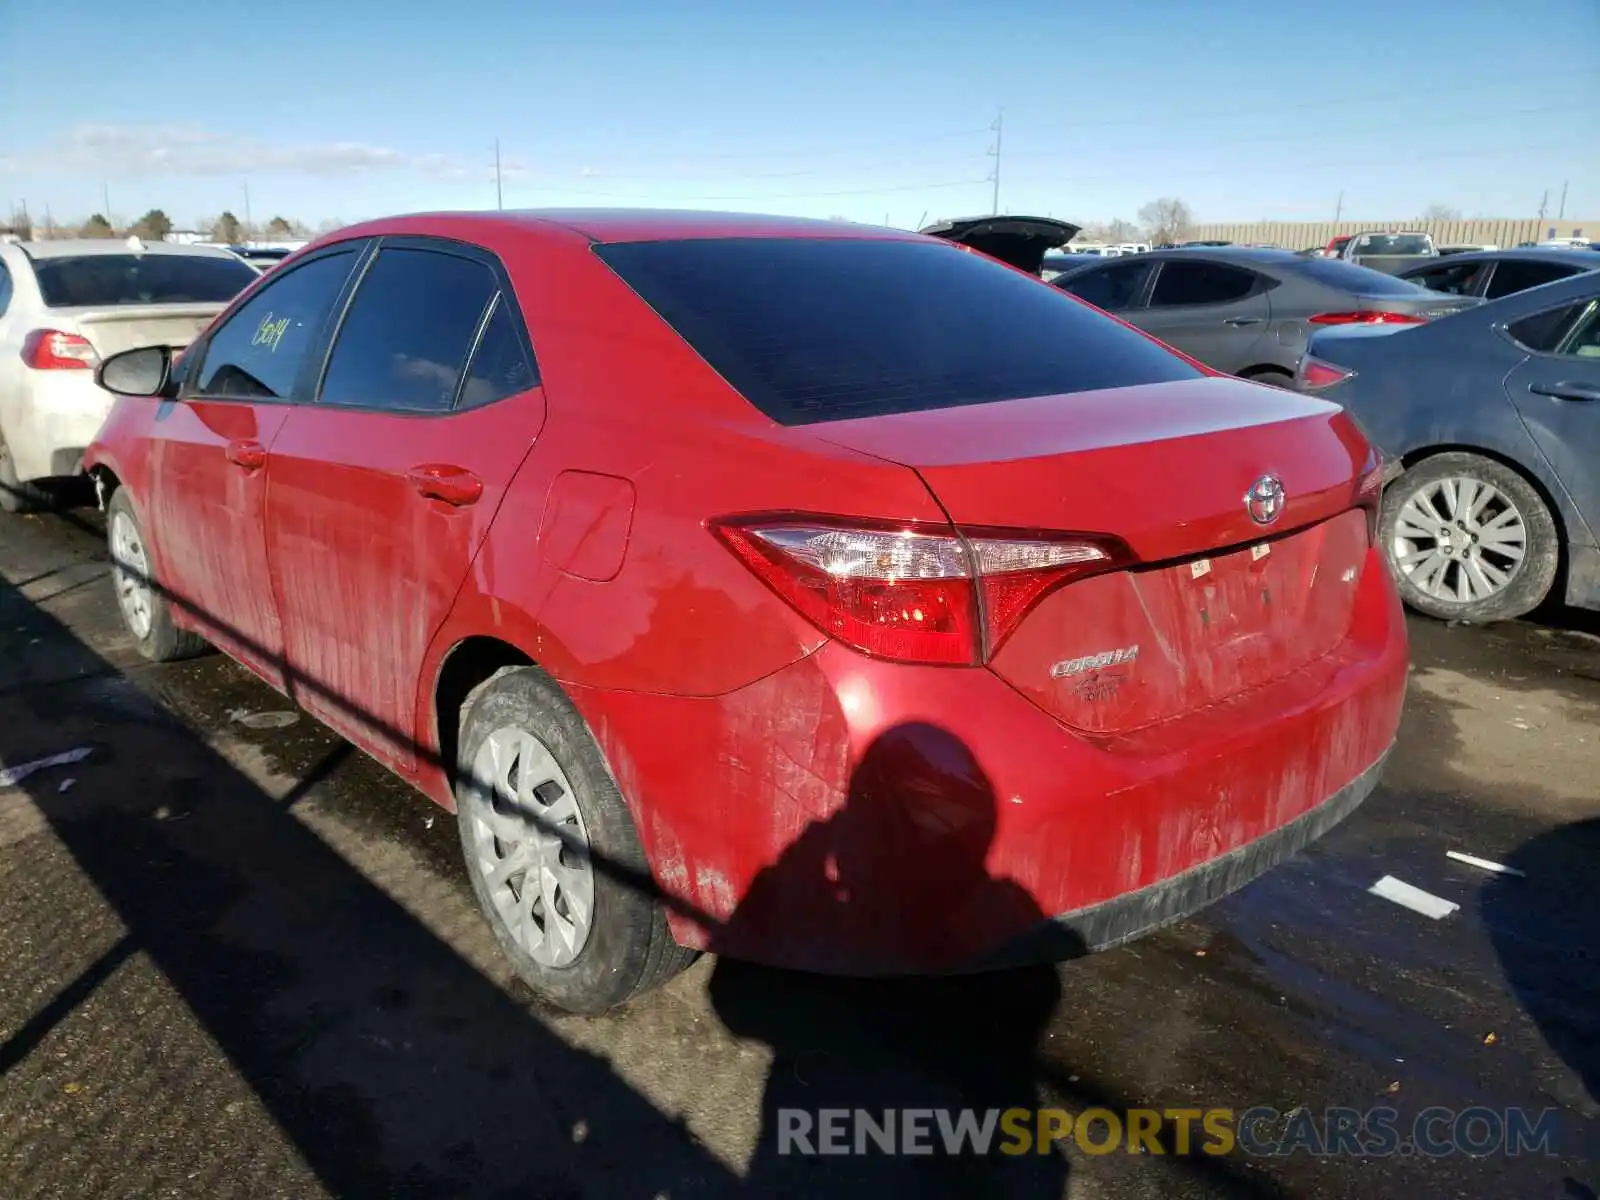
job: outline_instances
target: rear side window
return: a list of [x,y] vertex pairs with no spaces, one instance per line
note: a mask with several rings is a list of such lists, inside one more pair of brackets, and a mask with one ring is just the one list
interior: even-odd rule
[[1284,270],[1297,272],[1320,283],[1352,294],[1368,296],[1405,296],[1418,297],[1428,290],[1415,283],[1340,260],[1308,258],[1280,264]]
[[98,307],[174,303],[227,303],[258,277],[256,272],[238,258],[208,255],[155,253],[151,254],[108,254],[36,259],[34,269],[46,307]]
[[1587,300],[1539,312],[1507,325],[1507,331],[1518,344],[1529,350],[1542,353],[1555,353],[1583,314],[1591,310],[1596,302]]
[[1431,268],[1424,271],[1410,273],[1405,277],[1407,281],[1436,292],[1460,296],[1472,296],[1480,274],[1486,266],[1478,261]]
[[601,245],[595,251],[722,376],[762,412],[785,425],[970,405],[1010,399],[1196,378],[1199,372],[1143,336],[1087,309],[1054,289],[991,261],[941,244],[867,239],[756,238],[692,240]]
[[434,412],[450,410],[481,323],[499,288],[494,274],[485,264],[457,255],[417,249],[382,249],[361,281],[337,335],[322,386],[321,403],[405,411]]
[[533,387],[537,380],[506,297],[502,292],[474,352],[458,405],[464,408],[490,403]]
[[1567,277],[1579,269],[1557,264],[1528,261],[1507,260],[1497,263],[1485,294],[1487,299],[1494,299]]
[[1059,287],[1108,312],[1117,312],[1127,309],[1136,302],[1153,267],[1151,262],[1137,261],[1088,272],[1060,282]]
[[1149,303],[1149,308],[1230,303],[1245,298],[1255,289],[1259,277],[1253,272],[1224,264],[1179,260],[1162,263]]
[[329,312],[342,290],[357,257],[352,249],[310,260],[267,282],[220,325],[208,339],[195,390],[201,394],[267,400],[289,400],[308,355],[321,337]]
[[3,316],[9,307],[13,292],[13,286],[9,270],[4,264],[0,262],[0,316]]

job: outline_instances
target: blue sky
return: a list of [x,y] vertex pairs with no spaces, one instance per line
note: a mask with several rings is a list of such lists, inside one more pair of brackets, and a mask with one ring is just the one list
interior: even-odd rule
[[922,219],[990,210],[992,122],[1004,108],[1000,208],[1087,221],[1133,216],[1150,198],[1181,196],[1200,220],[1331,219],[1341,190],[1347,219],[1406,217],[1438,202],[1475,216],[1533,216],[1547,187],[1552,218],[1565,180],[1568,217],[1600,218],[1600,3],[1590,0],[1419,0],[1411,5],[1152,0],[883,3],[841,0],[645,3],[628,0],[482,0],[454,5],[407,0],[149,1],[137,6],[75,0],[66,26],[47,4],[0,4],[0,212],[23,200],[33,215],[75,222],[104,205],[126,220],[158,206],[182,227],[227,208],[244,217],[246,184],[256,221],[278,214],[313,223],[423,209],[494,207],[494,139],[500,138],[506,207],[637,204],[770,211],[912,225]]

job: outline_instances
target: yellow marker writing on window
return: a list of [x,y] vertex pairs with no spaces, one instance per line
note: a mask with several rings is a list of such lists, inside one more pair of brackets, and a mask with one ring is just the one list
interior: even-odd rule
[[252,345],[268,347],[269,351],[275,352],[289,324],[289,319],[285,317],[274,320],[273,314],[269,312],[259,324],[252,341]]

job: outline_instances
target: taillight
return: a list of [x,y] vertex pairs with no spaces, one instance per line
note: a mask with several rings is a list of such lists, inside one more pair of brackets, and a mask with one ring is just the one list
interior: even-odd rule
[[1132,557],[1115,539],[1013,535],[1003,531],[919,527],[821,517],[715,521],[713,530],[753,572],[800,613],[832,637],[876,658],[922,664],[975,665],[985,662],[1039,598],[1063,583],[1119,565]]
[[1308,318],[1309,323],[1319,325],[1384,324],[1426,324],[1426,318],[1406,313],[1360,310],[1362,311],[1340,311],[1321,313]]
[[1354,371],[1307,355],[1302,359],[1297,371],[1297,381],[1302,391],[1318,391],[1344,381],[1353,375]]
[[28,367],[40,370],[63,369],[92,369],[98,364],[99,356],[89,341],[80,335],[49,329],[38,329],[30,332],[25,338],[21,356]]

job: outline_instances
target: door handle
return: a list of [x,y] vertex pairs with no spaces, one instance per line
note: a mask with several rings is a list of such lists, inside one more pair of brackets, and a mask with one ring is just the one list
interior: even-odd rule
[[446,464],[424,464],[412,468],[407,474],[407,479],[418,493],[425,498],[438,500],[455,507],[469,506],[482,496],[483,483],[475,474],[463,468]]
[[1530,383],[1527,389],[1532,393],[1566,401],[1579,401],[1600,402],[1600,387],[1575,381],[1565,381],[1552,384]]
[[1242,317],[1235,317],[1225,319],[1224,323],[1234,327],[1238,327],[1262,324],[1266,320],[1262,318]]
[[260,469],[266,461],[266,450],[260,443],[253,440],[235,440],[226,443],[225,454],[227,461],[249,472]]

